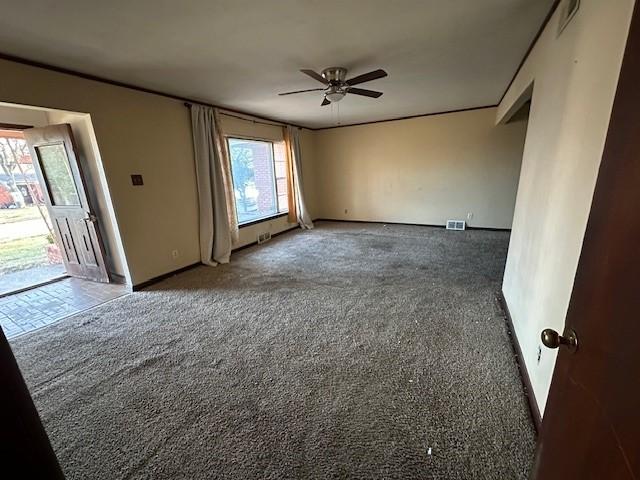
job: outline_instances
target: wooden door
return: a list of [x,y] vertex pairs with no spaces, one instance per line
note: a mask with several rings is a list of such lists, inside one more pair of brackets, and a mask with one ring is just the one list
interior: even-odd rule
[[109,282],[109,277],[106,269],[102,244],[96,224],[97,218],[93,213],[86,194],[84,179],[76,152],[70,125],[63,124],[25,130],[24,135],[30,150],[55,232],[58,245],[61,249],[67,273],[76,277],[102,282]]
[[576,332],[579,346],[574,354],[561,345],[555,369],[540,436],[533,478],[540,480],[640,480],[640,134],[640,20],[637,7],[634,13],[591,210],[565,325]]

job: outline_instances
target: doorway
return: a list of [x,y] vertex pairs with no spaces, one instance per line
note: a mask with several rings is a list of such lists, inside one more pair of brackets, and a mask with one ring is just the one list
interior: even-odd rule
[[0,326],[7,337],[11,338],[51,324],[69,316],[131,292],[130,276],[90,114],[0,103],[0,241]]
[[37,177],[35,167],[23,131],[18,128],[0,128],[0,295],[5,295],[50,282],[67,276],[62,256],[46,206],[42,188]]
[[85,189],[85,180],[78,160],[70,124],[61,124],[35,128],[6,127],[0,130],[0,165],[2,169],[0,192],[0,323],[8,339],[48,325],[68,316],[127,293],[123,285],[111,284],[100,236],[95,226],[97,218],[93,213]]

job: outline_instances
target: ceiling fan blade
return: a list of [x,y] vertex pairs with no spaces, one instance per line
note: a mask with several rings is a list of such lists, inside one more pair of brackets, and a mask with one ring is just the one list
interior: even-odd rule
[[385,77],[388,75],[383,69],[377,69],[379,70],[372,71],[355,77],[351,79],[346,81],[346,85],[354,85],[366,82]]
[[353,94],[370,97],[373,98],[377,98],[384,94],[383,93],[383,92],[374,91],[365,89],[355,88],[348,88],[347,93]]
[[331,103],[326,97],[323,99],[323,103],[322,101],[321,106],[325,106]]
[[281,93],[277,94],[280,96],[295,94],[308,92],[315,91],[321,91],[325,89],[323,88],[316,88],[312,89],[309,89],[296,91]]
[[301,69],[300,71],[324,84],[328,84],[329,82],[321,75],[312,70],[308,69]]

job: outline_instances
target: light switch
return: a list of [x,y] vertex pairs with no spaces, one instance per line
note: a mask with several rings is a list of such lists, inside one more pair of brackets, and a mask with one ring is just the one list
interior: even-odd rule
[[131,177],[132,185],[137,186],[141,186],[144,184],[143,181],[142,175],[138,174],[132,174]]

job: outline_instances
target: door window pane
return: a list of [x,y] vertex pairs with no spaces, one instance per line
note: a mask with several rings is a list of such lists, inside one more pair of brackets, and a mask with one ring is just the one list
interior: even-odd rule
[[66,206],[72,206],[81,205],[71,170],[69,164],[64,144],[55,144],[37,147],[38,154],[53,205]]
[[[283,183],[280,179],[282,168],[274,163],[274,146],[272,142],[233,138],[229,138],[228,142],[238,223],[239,225],[275,215],[286,210],[286,179]],[[285,198],[283,202],[280,184],[285,187],[283,191]]]

